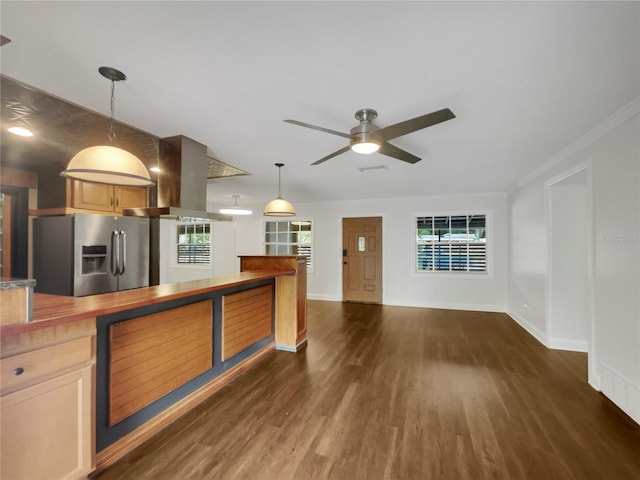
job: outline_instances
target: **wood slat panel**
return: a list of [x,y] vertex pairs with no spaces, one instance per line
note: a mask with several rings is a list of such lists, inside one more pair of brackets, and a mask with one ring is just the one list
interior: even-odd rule
[[109,425],[113,425],[124,419],[212,367],[213,363],[212,300],[206,300],[201,302],[115,324],[110,326],[109,403]]
[[269,285],[224,296],[222,307],[223,312],[222,325],[222,361],[229,358],[255,343],[269,336],[272,332],[272,287]]
[[[160,366],[150,369],[146,376],[146,383],[140,385],[133,378],[127,385],[117,389],[114,394],[119,395],[114,397],[114,405],[110,409],[110,422],[112,417],[115,419],[123,419],[138,411],[153,401],[158,399],[190,380],[199,374],[211,368],[211,354],[205,352],[199,357],[190,357],[190,360],[172,366],[171,374],[169,374]],[[146,398],[150,399],[146,404],[141,401],[132,404],[130,400],[131,393],[134,389],[139,399]],[[178,383],[172,381],[170,384],[171,388],[168,388],[167,375],[170,375],[174,379],[180,379]],[[124,389],[129,387],[129,391]]]

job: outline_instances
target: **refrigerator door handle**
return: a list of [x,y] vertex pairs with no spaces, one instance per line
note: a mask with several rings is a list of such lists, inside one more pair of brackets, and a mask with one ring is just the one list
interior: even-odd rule
[[126,260],[127,254],[126,247],[127,243],[126,239],[126,235],[125,231],[122,230],[118,233],[120,233],[120,239],[122,248],[121,252],[122,254],[120,260],[120,265],[119,274],[122,275],[125,273],[126,265]]
[[113,275],[117,275],[119,270],[120,244],[119,239],[119,233],[117,230],[113,230],[111,236],[111,272]]

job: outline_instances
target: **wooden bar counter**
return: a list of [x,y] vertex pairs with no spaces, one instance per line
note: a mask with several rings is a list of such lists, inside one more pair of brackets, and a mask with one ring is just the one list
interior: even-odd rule
[[0,468],[0,478],[82,478],[111,464],[199,403],[275,349],[279,322],[290,322],[292,317],[278,314],[275,306],[297,301],[289,295],[279,298],[278,281],[296,274],[294,269],[267,269],[226,276],[78,298],[33,294],[33,321],[0,326],[0,409],[2,462]]
[[307,323],[306,319],[307,307],[306,303],[307,297],[307,257],[298,255],[244,255],[240,257],[240,272],[251,272],[276,270],[285,272],[293,271],[294,275],[289,275],[278,278],[276,285],[277,292],[276,299],[276,317],[282,320],[276,324],[276,349],[285,351],[296,352],[307,344]]

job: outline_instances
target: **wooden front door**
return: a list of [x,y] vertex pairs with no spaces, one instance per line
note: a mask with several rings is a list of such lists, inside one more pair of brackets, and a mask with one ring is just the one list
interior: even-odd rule
[[382,217],[365,217],[363,218],[343,218],[342,228],[343,234],[343,301],[374,303],[382,303]]

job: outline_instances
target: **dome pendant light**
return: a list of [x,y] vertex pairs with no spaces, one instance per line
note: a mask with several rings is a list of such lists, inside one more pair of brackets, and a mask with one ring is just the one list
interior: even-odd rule
[[[92,182],[128,186],[148,186],[153,184],[148,171],[142,162],[134,155],[124,150],[111,145],[101,145],[86,148],[77,153],[70,161],[65,171],[59,173],[63,177]],[[108,139],[113,145],[116,139],[114,125],[114,97],[115,81],[126,80],[126,75],[119,70],[109,67],[99,67],[99,73],[106,78],[111,81],[110,120]]]
[[282,163],[277,163],[274,165],[278,167],[278,197],[270,202],[265,206],[263,214],[266,216],[270,216],[283,217],[296,215],[295,209],[291,203],[281,197],[281,168],[285,165]]
[[252,210],[240,207],[238,204],[238,200],[240,196],[236,194],[232,195],[234,199],[234,206],[221,208],[219,210],[220,214],[233,215],[250,215],[253,213]]

